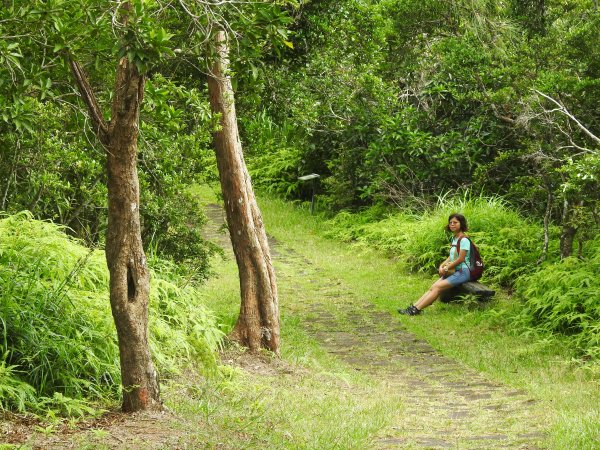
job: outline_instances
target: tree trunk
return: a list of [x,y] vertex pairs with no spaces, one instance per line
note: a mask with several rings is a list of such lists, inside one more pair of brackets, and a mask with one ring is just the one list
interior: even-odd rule
[[238,131],[233,91],[230,79],[227,75],[228,67],[228,52],[225,33],[221,31],[216,36],[216,51],[217,56],[208,79],[208,88],[212,112],[220,115],[221,129],[214,134],[214,143],[229,232],[239,271],[241,294],[241,305],[239,317],[231,337],[254,352],[264,347],[278,355],[280,346],[280,330],[277,287],[266,234],[261,215],[253,191],[250,178],[245,164]]
[[96,133],[107,151],[108,195],[108,221],[106,241],[106,257],[110,275],[110,302],[118,336],[123,392],[123,410],[128,412],[161,407],[157,373],[152,362],[148,339],[149,273],[142,243],[139,210],[139,183],[137,173],[137,142],[139,127],[139,113],[143,97],[145,78],[127,58],[122,58],[118,65],[111,114],[112,119],[109,123],[105,122],[84,72],[76,61],[70,60],[71,70],[78,84],[81,95],[88,107]]
[[546,258],[548,251],[550,235],[549,228],[552,210],[554,199],[554,197],[550,183],[546,182],[545,186],[547,194],[547,200],[546,209],[544,217],[544,239],[542,253],[536,264],[540,265]]
[[108,222],[106,244],[106,254],[110,275],[110,291],[111,305],[119,339],[121,370],[124,390],[123,399],[123,411],[133,411],[160,406],[158,379],[150,354],[148,336],[149,272],[142,242],[139,209],[139,183],[137,173],[137,142],[139,127],[139,113],[143,97],[145,81],[144,76],[139,74],[135,66],[123,58],[119,66],[112,113],[113,122],[111,128],[107,159],[108,177]]
[[573,251],[574,238],[576,233],[576,228],[567,224],[566,226],[563,226],[562,231],[560,238],[560,245],[561,259],[567,258],[572,255]]
[[560,253],[561,259],[567,258],[572,255],[573,249],[574,238],[577,230],[571,223],[571,204],[566,198],[563,202],[562,225],[562,230],[560,238]]

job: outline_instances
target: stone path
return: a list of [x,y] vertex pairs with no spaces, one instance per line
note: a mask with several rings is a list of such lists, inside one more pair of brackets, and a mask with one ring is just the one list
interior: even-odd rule
[[[358,298],[342,281],[324,277],[315,265],[298,253],[271,239],[272,256],[276,267],[282,305],[294,298],[294,313],[302,317],[305,328],[329,352],[342,360],[355,370],[368,374],[401,394],[406,409],[400,411],[393,427],[386,430],[384,435],[374,437],[371,448],[383,449],[397,448],[514,449],[538,449],[543,438],[543,415],[538,404],[524,392],[490,381],[483,375],[440,354],[427,343],[408,332],[402,324],[402,320],[418,320],[418,318],[399,317],[378,309],[366,299]],[[213,231],[208,231],[208,237],[231,250],[227,235],[217,231],[218,224],[223,224],[223,212],[214,204],[207,209]]]

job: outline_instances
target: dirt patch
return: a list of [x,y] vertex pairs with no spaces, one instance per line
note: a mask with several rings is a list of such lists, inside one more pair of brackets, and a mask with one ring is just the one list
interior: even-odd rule
[[150,450],[167,448],[171,449],[184,448],[182,443],[189,442],[187,428],[180,422],[180,418],[166,410],[160,411],[126,414],[116,411],[109,412],[98,418],[81,421],[71,425],[67,422],[54,424],[43,424],[39,422],[30,420],[24,423],[14,419],[4,424],[3,432],[0,438],[2,443],[20,445],[37,450],[94,448],[111,449],[131,449]]
[[221,353],[221,363],[228,366],[237,367],[250,374],[261,376],[273,376],[285,374],[299,373],[302,369],[297,366],[293,366],[280,358],[275,357],[272,353],[268,352],[251,353],[236,345],[231,345]]

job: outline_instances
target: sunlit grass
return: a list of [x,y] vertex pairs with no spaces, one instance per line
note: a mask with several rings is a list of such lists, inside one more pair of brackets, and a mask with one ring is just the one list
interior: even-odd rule
[[[192,385],[168,387],[169,407],[191,420],[201,418],[202,430],[195,437],[206,446],[221,444],[229,448],[287,448],[291,449],[340,448],[367,448],[372,437],[389,423],[401,410],[400,398],[379,382],[356,372],[328,354],[307,334],[294,310],[293,303],[302,301],[302,296],[311,294],[310,285],[300,289],[292,289],[281,280],[280,289],[282,352],[282,362],[270,364],[261,369],[260,359],[249,358],[249,372],[241,369],[232,369],[227,360],[229,353],[223,354],[222,378],[194,380]],[[223,331],[228,332],[233,327],[239,311],[239,282],[234,258],[230,255],[213,261],[213,270],[216,275],[205,284],[202,297],[219,317]],[[198,193],[206,204],[218,201],[210,190],[199,188]],[[259,369],[251,370],[255,364]]]
[[[511,332],[510,325],[502,316],[494,320],[494,311],[519,307],[504,294],[498,294],[497,303],[481,308],[470,305],[434,305],[421,316],[413,318],[400,318],[409,330],[426,339],[442,352],[484,373],[489,377],[513,387],[524,389],[546,409],[551,434],[548,440],[550,448],[594,448],[600,441],[600,426],[598,420],[600,400],[599,378],[600,370],[597,364],[578,362],[571,348],[558,338],[547,340],[531,335],[519,335]],[[353,288],[356,294],[394,315],[397,307],[411,304],[434,280],[426,276],[416,276],[407,272],[405,262],[400,258],[395,261],[363,246],[342,246],[321,236],[327,231],[327,222],[317,216],[311,216],[306,209],[293,207],[277,199],[263,196],[261,204],[268,231],[307,257],[326,272],[341,279]]]

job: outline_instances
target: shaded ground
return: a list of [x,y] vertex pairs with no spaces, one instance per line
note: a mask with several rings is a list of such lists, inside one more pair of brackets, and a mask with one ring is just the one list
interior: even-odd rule
[[[490,381],[480,374],[440,354],[428,344],[408,332],[402,324],[402,320],[416,320],[420,318],[399,317],[378,309],[366,299],[357,297],[341,280],[327,277],[305,257],[271,239],[273,259],[276,265],[282,310],[301,318],[303,327],[331,354],[343,361],[354,370],[367,374],[402,397],[405,407],[393,420],[393,425],[372,439],[370,448],[379,449],[398,448],[537,449],[543,437],[543,415],[538,404],[524,393]],[[124,415],[114,412],[73,428],[63,425],[54,429],[40,430],[35,423],[13,419],[0,428],[1,443],[26,444],[23,448],[48,449],[90,448],[131,449],[170,449],[205,448],[196,431],[198,423],[192,423],[173,413],[165,412]],[[222,362],[259,375],[282,374],[299,368],[287,366],[282,360],[274,363],[266,357],[254,357],[231,350],[222,355]],[[207,237],[231,252],[228,237],[222,231],[223,211],[214,204],[208,208],[210,222],[206,232]]]
[[78,423],[72,427],[67,423],[42,427],[34,422],[11,418],[10,422],[6,422],[0,433],[2,444],[13,444],[15,448],[43,450],[58,449],[163,449],[191,448],[184,444],[189,441],[186,428],[182,426],[181,419],[168,411],[139,413],[135,414],[124,414],[115,411],[104,415],[100,418]]

